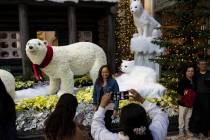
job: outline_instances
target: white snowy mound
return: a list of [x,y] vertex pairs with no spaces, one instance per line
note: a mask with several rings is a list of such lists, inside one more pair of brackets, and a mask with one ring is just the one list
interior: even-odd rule
[[47,90],[48,92],[48,85],[38,85],[33,88],[31,88],[19,90],[16,91],[16,97],[15,99],[16,101],[27,98],[31,98],[37,96],[44,96],[48,95]]
[[143,97],[152,98],[159,98],[165,94],[166,88],[157,82],[157,75],[155,71],[151,68],[143,66],[136,66],[134,65],[134,61],[127,61],[123,60],[123,62],[121,65],[121,71],[125,73],[118,77],[116,77],[116,81],[117,80],[120,90],[121,91],[126,91],[124,90],[134,89],[138,91]]
[[157,45],[151,42],[153,38],[149,37],[141,37],[137,36],[139,37],[133,37],[131,40],[131,51],[136,52],[140,52],[144,54],[154,54],[154,53],[158,55],[162,53],[164,50],[162,49]]
[[144,98],[158,98],[162,97],[165,93],[166,89],[165,87],[158,83],[146,82],[141,82],[137,80],[139,79],[134,79],[136,78],[130,76],[127,74],[122,74],[121,76],[117,77],[116,78],[117,81],[120,89],[120,91],[125,91],[130,89],[134,89],[138,91]]

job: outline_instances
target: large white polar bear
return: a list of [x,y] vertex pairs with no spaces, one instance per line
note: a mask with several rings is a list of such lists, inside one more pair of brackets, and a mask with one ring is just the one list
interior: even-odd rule
[[[95,82],[98,75],[98,72],[101,66],[107,64],[106,56],[103,50],[98,45],[88,42],[80,42],[64,46],[55,47],[51,47],[47,42],[39,40],[40,39],[32,39],[27,42],[26,47],[26,53],[29,58],[32,62],[34,64],[35,64],[40,67],[43,72],[48,75],[50,80],[50,84],[48,93],[51,94],[55,94],[59,89],[58,95],[62,95],[64,93],[73,93],[73,76],[76,75],[82,75],[88,73],[89,73],[93,81],[93,83]],[[44,67],[43,65],[44,62]]]
[[138,36],[149,37],[153,36],[158,37],[162,36],[161,35],[161,31],[157,29],[161,27],[160,23],[158,22],[143,9],[143,6],[140,0],[131,0],[130,8],[131,12],[133,15],[134,23],[137,28],[138,32]]
[[5,70],[0,69],[0,78],[4,84],[7,91],[13,99],[14,101],[15,97],[15,79],[13,75],[9,72]]

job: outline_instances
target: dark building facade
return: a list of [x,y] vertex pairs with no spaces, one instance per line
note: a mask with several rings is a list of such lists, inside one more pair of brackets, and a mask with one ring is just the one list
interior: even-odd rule
[[48,1],[24,0],[1,0],[0,3],[0,68],[5,69],[10,71],[14,74],[23,74],[23,76],[28,77],[31,72],[31,65],[25,53],[25,45],[28,40],[32,38],[37,38],[40,31],[47,32],[54,32],[59,46],[69,44],[80,41],[90,41],[97,44],[103,48],[107,55],[108,63],[114,71],[115,67],[114,60],[115,43],[114,32],[115,7],[116,3],[87,1],[85,2],[81,1],[77,3],[71,2],[67,2],[59,3]]

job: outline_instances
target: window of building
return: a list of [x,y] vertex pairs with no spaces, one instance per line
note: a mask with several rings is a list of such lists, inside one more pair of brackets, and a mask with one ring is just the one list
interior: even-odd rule
[[92,42],[92,31],[78,31],[78,41],[83,42],[81,41],[88,42]]
[[37,38],[41,40],[46,40],[50,45],[54,46],[58,46],[58,40],[56,36],[56,32],[54,31],[37,31]]
[[20,34],[19,32],[5,31],[0,31],[0,59],[5,59],[20,58],[22,57],[21,53],[20,38]]

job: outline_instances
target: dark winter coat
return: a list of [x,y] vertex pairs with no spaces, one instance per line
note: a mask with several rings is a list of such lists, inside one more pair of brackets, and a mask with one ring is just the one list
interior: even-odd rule
[[17,139],[16,128],[16,119],[15,104],[13,100],[9,94],[8,94],[4,85],[1,79],[0,80],[0,140],[15,140]]

